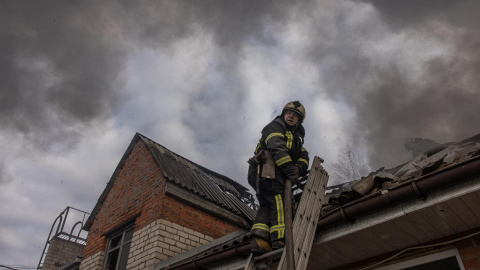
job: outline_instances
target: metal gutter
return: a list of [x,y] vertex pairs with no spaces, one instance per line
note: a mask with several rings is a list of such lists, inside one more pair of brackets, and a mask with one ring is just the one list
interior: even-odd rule
[[371,211],[405,199],[417,196],[417,197],[426,198],[427,194],[431,191],[458,181],[462,181],[466,178],[480,174],[480,155],[464,162],[452,165],[418,178],[406,182],[387,190],[366,196],[360,199],[342,206],[324,216],[321,216],[317,226],[320,227],[330,226],[344,221],[353,222],[358,217]]
[[235,245],[227,249],[212,254],[197,258],[192,259],[182,264],[170,267],[162,268],[165,270],[181,270],[202,269],[211,265],[220,263],[224,261],[227,261],[234,258],[242,257],[246,257],[250,252],[250,243],[249,242]]

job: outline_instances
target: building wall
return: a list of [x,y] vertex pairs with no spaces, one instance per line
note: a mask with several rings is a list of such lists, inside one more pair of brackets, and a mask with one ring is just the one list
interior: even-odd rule
[[104,251],[100,251],[86,258],[82,259],[81,265],[80,266],[80,270],[101,270],[103,265],[104,255],[105,254]]
[[455,246],[457,249],[462,260],[465,270],[480,270],[480,234],[475,237],[469,238],[456,243]]
[[161,212],[155,209],[161,208],[158,199],[164,191],[164,181],[162,181],[161,171],[155,163],[152,157],[141,140],[135,146],[119,172],[113,186],[108,194],[101,208],[97,214],[88,234],[87,243],[83,256],[86,258],[100,251],[104,251],[107,243],[107,238],[104,233],[122,224],[139,213],[142,221],[138,226],[140,228],[150,223],[159,218]]
[[152,223],[135,232],[132,241],[127,269],[137,270],[150,268],[153,264],[189,250],[209,242],[213,240],[213,238],[198,232],[163,219],[160,219]]
[[172,222],[199,232],[216,239],[240,229],[240,227],[199,209],[174,198],[165,195],[162,199],[162,212],[161,217]]
[[[135,220],[134,236],[148,226],[164,225],[167,231],[167,221],[179,227],[169,226],[171,235],[175,229],[179,237],[184,233],[183,238],[188,239],[190,244],[178,243],[178,247],[167,242],[171,249],[160,247],[162,252],[152,251],[155,255],[150,254],[150,258],[158,261],[174,254],[187,250],[208,239],[215,239],[240,229],[237,225],[232,224],[202,210],[165,195],[165,180],[160,169],[143,142],[139,140],[126,160],[117,177],[101,208],[97,214],[88,234],[87,243],[83,256],[85,261],[102,251],[105,251],[107,240],[105,233],[123,224],[133,217],[138,216]],[[135,255],[129,253],[134,257],[138,256],[138,248]],[[177,238],[172,236],[165,239],[172,239]],[[94,269],[84,266],[83,269]],[[157,220],[164,223],[157,224]]]
[[56,269],[72,261],[78,257],[81,257],[85,247],[84,245],[65,240],[57,237],[56,237],[51,240],[42,268],[44,270],[51,270]]

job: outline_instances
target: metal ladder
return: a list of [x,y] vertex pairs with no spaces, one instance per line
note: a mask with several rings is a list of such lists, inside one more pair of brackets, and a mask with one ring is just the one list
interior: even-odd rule
[[[315,155],[312,165],[302,196],[297,209],[292,228],[293,230],[295,266],[295,270],[302,270],[306,269],[316,230],[319,216],[320,216],[321,206],[325,197],[325,189],[327,185],[329,176],[321,164],[324,160]],[[267,260],[271,262],[276,261],[280,258],[277,270],[287,270],[286,255],[286,249],[281,249],[256,257],[251,253],[243,270],[249,270],[262,269],[261,263]]]

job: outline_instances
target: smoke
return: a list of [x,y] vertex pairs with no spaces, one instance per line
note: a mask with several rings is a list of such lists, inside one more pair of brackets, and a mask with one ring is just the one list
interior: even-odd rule
[[378,16],[373,16],[369,23],[367,19],[357,25],[349,24],[348,19],[343,20],[348,27],[332,36],[334,45],[319,42],[313,45],[310,54],[318,63],[326,63],[330,67],[324,71],[324,77],[327,85],[326,90],[332,98],[343,100],[353,108],[358,118],[356,123],[348,130],[351,144],[355,147],[365,146],[370,166],[374,169],[398,165],[411,157],[403,147],[405,139],[412,137],[421,137],[443,142],[459,140],[478,133],[477,127],[480,122],[475,103],[477,90],[480,86],[478,76],[480,65],[480,33],[478,29],[479,18],[473,13],[480,8],[480,3],[473,1],[454,2],[450,1],[364,1],[365,8],[373,7]]
[[383,1],[381,0],[373,0],[364,2],[370,2],[377,9],[384,20],[393,28],[400,31],[406,27],[418,27],[432,21],[440,21],[449,25],[474,29],[478,27],[480,20],[476,15],[476,11],[478,7],[478,1],[472,0],[453,1],[443,0],[434,1],[430,0],[421,0],[417,1],[413,0],[402,1],[400,2],[392,0]]
[[[478,76],[480,37],[478,31],[479,19],[475,13],[479,5],[477,1],[381,1],[304,1],[300,3],[261,1],[147,1],[135,2],[111,1],[67,3],[62,1],[32,2],[7,1],[0,4],[0,23],[5,26],[0,35],[0,77],[0,125],[3,131],[21,135],[41,149],[76,145],[86,129],[102,125],[126,104],[134,91],[126,92],[124,69],[132,50],[146,48],[174,53],[180,41],[192,36],[209,36],[216,49],[215,62],[209,63],[209,69],[220,74],[218,80],[203,84],[185,105],[193,115],[204,107],[213,108],[216,113],[245,110],[248,82],[243,79],[240,65],[248,52],[245,47],[282,48],[279,39],[293,24],[304,29],[307,39],[292,51],[278,52],[298,56],[297,60],[318,68],[318,76],[322,84],[317,91],[328,93],[330,99],[347,104],[356,114],[356,122],[345,130],[350,145],[367,149],[371,167],[396,165],[404,157],[403,140],[412,137],[426,137],[440,142],[460,139],[475,133],[479,120],[475,111],[475,90],[480,84]],[[209,133],[204,124],[219,116],[211,112],[203,114],[203,119],[187,119],[184,123],[206,135],[198,141],[208,141],[211,134],[225,134],[228,126],[216,125]],[[229,119],[232,125],[242,125],[239,119]],[[308,88],[305,93],[315,93]]]
[[12,175],[10,173],[5,165],[4,161],[0,159],[0,185],[8,183],[12,181],[13,179]]
[[47,149],[51,146],[65,144],[70,145],[76,143],[82,134],[82,130],[111,116],[116,106],[123,98],[120,72],[124,61],[125,48],[120,41],[119,35],[109,26],[116,23],[109,21],[115,18],[105,7],[94,3],[68,3],[60,1],[32,2],[5,1],[0,4],[0,23],[4,26],[0,36],[0,60],[2,64],[0,71],[0,125],[3,130],[22,135],[40,148]]
[[[39,148],[48,148],[53,145],[64,144],[71,145],[77,142],[84,129],[100,124],[113,115],[128,97],[125,92],[122,74],[129,48],[144,47],[166,50],[174,50],[176,41],[189,35],[194,31],[212,35],[219,48],[219,60],[213,68],[220,70],[232,79],[237,77],[236,64],[241,56],[242,44],[251,40],[268,43],[273,42],[263,30],[265,24],[283,18],[288,12],[288,5],[259,1],[228,3],[224,1],[164,1],[120,2],[114,1],[100,2],[66,3],[61,1],[33,2],[6,1],[1,3],[0,23],[5,27],[0,34],[0,59],[2,63],[0,89],[0,124],[2,129],[25,136]],[[237,81],[230,90],[241,92],[241,82]]]
[[[434,36],[438,41],[447,43],[449,47],[447,53],[429,59],[420,64],[421,76],[416,79],[409,78],[408,71],[417,67],[403,67],[404,71],[394,68],[397,63],[392,63],[390,67],[380,72],[378,78],[383,78],[376,83],[376,89],[370,92],[362,105],[358,107],[367,131],[368,140],[375,151],[370,153],[370,159],[373,164],[381,164],[383,160],[391,161],[396,160],[388,156],[399,152],[399,144],[407,138],[414,136],[433,139],[440,142],[456,141],[479,133],[477,127],[480,122],[475,103],[477,89],[480,87],[480,81],[476,75],[480,72],[480,34],[478,27],[480,20],[474,11],[480,9],[480,3],[475,1],[403,1],[400,7],[396,1],[374,1],[373,3],[389,26],[395,30],[410,34],[409,40],[419,39],[419,35]],[[397,144],[396,149],[391,146],[392,142]],[[426,49],[436,50],[433,45]]]

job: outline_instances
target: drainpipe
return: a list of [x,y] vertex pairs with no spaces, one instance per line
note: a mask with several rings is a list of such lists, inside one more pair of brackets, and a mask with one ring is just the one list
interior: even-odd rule
[[320,218],[317,227],[323,227],[328,226],[345,221],[353,222],[356,218],[373,210],[412,197],[417,196],[422,198],[426,198],[427,193],[435,189],[458,182],[463,181],[467,178],[480,174],[480,156],[476,157],[461,163],[449,166],[416,179],[408,181],[383,192],[379,192],[367,196],[342,206]]

